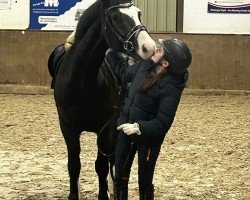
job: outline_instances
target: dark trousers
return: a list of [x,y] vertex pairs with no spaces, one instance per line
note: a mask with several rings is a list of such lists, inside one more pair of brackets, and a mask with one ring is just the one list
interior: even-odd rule
[[116,148],[115,159],[115,180],[117,184],[128,184],[131,168],[136,152],[138,152],[138,175],[139,189],[144,190],[151,186],[152,184],[155,166],[158,156],[160,151],[161,145],[155,146],[151,146],[137,142],[132,141],[130,136],[126,136],[122,131],[119,135],[117,144]]

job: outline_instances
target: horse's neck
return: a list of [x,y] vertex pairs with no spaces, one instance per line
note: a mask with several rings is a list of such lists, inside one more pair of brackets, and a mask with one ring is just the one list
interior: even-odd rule
[[95,44],[92,48],[85,66],[84,74],[85,80],[84,80],[86,85],[86,83],[90,84],[94,84],[97,83],[97,79],[99,72],[99,70],[101,66],[104,59],[105,53],[108,47],[104,38],[102,36]]
[[100,19],[97,19],[87,31],[83,38],[74,45],[74,48],[72,54],[73,60],[72,64],[70,64],[72,67],[72,79],[76,84],[80,82],[78,81],[86,80],[90,81],[90,84],[93,84],[93,81],[97,79],[99,69],[104,58],[105,53],[107,49],[108,48],[105,40],[101,32],[101,28]]

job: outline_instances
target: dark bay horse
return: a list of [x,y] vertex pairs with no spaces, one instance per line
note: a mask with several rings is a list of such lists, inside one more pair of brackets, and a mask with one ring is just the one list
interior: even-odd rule
[[[82,131],[89,131],[99,133],[108,120],[112,117],[115,111],[114,107],[117,102],[117,90],[114,79],[108,69],[102,64],[104,59],[105,53],[109,47],[116,51],[121,51],[147,59],[151,57],[155,49],[155,43],[148,34],[145,27],[140,23],[140,10],[132,5],[131,1],[127,0],[96,0],[84,13],[81,17],[77,26],[74,42],[70,49],[66,52],[56,76],[54,90],[54,96],[59,117],[60,125],[67,147],[68,155],[68,168],[70,179],[70,189],[69,200],[78,200],[80,191],[78,187],[78,183],[81,165],[80,158],[80,135]],[[99,180],[99,190],[98,199],[109,199],[108,193],[107,176],[109,172],[109,158],[98,151],[95,167]],[[109,136],[101,142],[110,145]],[[102,133],[110,136],[109,129],[105,129]]]

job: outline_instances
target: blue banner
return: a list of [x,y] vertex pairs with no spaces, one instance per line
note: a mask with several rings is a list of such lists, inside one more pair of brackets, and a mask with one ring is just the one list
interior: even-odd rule
[[[70,17],[66,13],[75,7],[78,2],[87,1],[89,0],[31,0],[30,7],[30,23],[29,28],[31,29],[42,30],[40,29],[49,30],[74,30],[76,26],[77,22],[77,14],[79,17],[81,13],[77,9],[73,9],[75,10],[69,15],[74,15]],[[64,18],[63,17],[64,15],[67,15]]]

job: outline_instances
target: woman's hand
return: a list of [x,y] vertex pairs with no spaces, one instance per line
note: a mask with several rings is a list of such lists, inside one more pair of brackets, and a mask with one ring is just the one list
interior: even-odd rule
[[108,64],[111,68],[111,69],[115,69],[117,64],[120,62],[118,61],[125,60],[125,58],[121,52],[115,52],[111,49],[110,48],[106,51],[105,55],[106,57],[106,62],[107,60]]
[[117,126],[117,130],[123,130],[123,132],[127,135],[135,134],[139,135],[141,134],[139,124],[137,123],[132,124],[128,123],[124,123],[126,124],[123,124],[118,127]]

